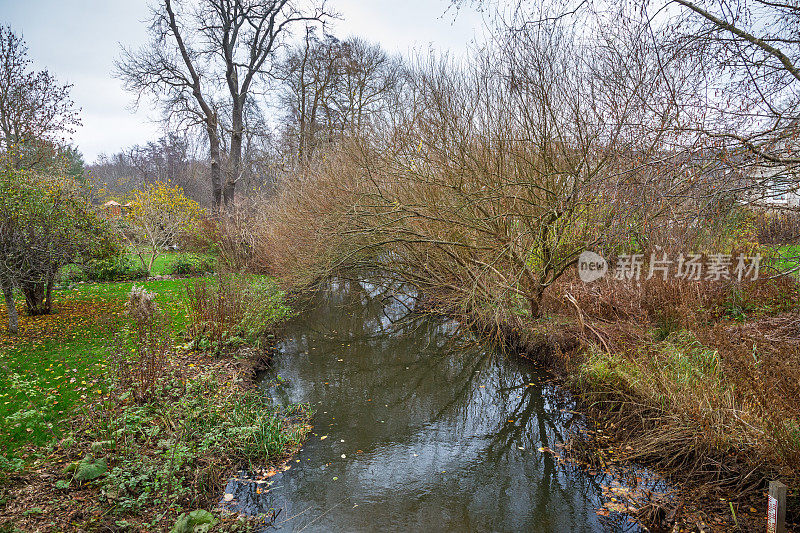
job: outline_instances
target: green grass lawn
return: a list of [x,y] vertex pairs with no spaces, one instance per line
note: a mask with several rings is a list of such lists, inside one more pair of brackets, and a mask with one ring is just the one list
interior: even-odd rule
[[[23,444],[43,445],[58,437],[63,429],[63,422],[90,397],[104,393],[108,371],[107,350],[112,338],[114,322],[122,312],[124,304],[133,282],[117,283],[78,284],[75,289],[55,292],[53,315],[28,318],[20,307],[20,333],[14,337],[8,336],[5,309],[0,313],[0,419],[0,454],[10,458],[18,456]],[[137,283],[158,294],[156,301],[168,316],[174,335],[180,334],[186,328],[185,289],[189,278]]]
[[[167,275],[171,274],[171,267],[178,259],[189,256],[196,256],[206,258],[214,258],[210,255],[183,252],[167,251],[159,254],[155,259],[152,266],[151,275],[155,276],[160,275]],[[126,255],[134,264],[141,265],[141,261],[137,253],[133,250],[129,250]],[[145,261],[149,261],[149,253],[145,252],[144,256]]]
[[[792,271],[797,269],[800,264],[800,245],[783,245],[776,247],[777,256],[774,263],[777,269],[782,272]],[[797,276],[798,272],[795,272],[795,276]]]

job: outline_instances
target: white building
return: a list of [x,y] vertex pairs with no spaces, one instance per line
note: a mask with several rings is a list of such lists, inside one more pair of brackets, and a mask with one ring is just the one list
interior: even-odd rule
[[787,209],[800,208],[800,173],[797,168],[784,166],[769,166],[759,165],[750,172],[750,178],[758,184],[753,191],[753,202],[761,206],[781,209]]

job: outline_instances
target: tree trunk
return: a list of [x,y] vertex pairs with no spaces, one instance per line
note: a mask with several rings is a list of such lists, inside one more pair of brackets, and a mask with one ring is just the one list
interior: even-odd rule
[[152,268],[155,260],[158,254],[155,248],[154,248],[152,252],[149,260],[147,266],[147,272],[148,276],[152,276]]
[[540,308],[540,304],[539,299],[535,298],[530,298],[529,302],[531,317],[534,319],[540,318],[541,311]]
[[207,132],[209,140],[211,163],[212,204],[213,213],[218,214],[222,200],[222,188],[220,150],[220,141],[215,120],[207,124]]
[[235,185],[240,176],[242,167],[243,120],[243,102],[234,101],[232,112],[232,125],[228,171],[223,192],[223,198],[225,206],[232,206],[234,201],[235,193]]
[[6,303],[9,325],[9,329],[10,333],[14,334],[18,332],[18,314],[15,305],[13,293],[13,286],[10,281],[11,280],[3,279],[0,282],[2,286],[3,295]]
[[21,284],[20,288],[26,300],[26,309],[28,314],[32,316],[45,315],[50,313],[51,309],[48,294],[48,288],[49,282],[36,281],[38,282],[26,282]]
[[48,314],[52,308],[52,292],[54,281],[55,276],[53,275],[47,283],[46,287],[45,302],[45,307],[48,311],[47,310]]
[[543,297],[544,291],[544,286],[539,285],[534,288],[533,293],[529,297],[529,305],[532,319],[537,319],[541,317],[541,302]]

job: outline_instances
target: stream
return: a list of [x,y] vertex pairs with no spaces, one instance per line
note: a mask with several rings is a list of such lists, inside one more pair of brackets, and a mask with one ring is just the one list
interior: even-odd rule
[[597,515],[604,501],[602,486],[612,482],[602,473],[592,475],[575,464],[559,460],[561,442],[585,424],[567,395],[550,381],[546,373],[528,362],[496,353],[453,322],[425,314],[409,312],[414,300],[393,295],[366,282],[335,281],[317,296],[313,306],[286,326],[272,369],[261,377],[260,386],[276,403],[306,402],[314,409],[312,432],[299,454],[288,463],[291,468],[258,483],[237,478],[230,481],[225,491],[235,496],[227,507],[252,515],[280,509],[273,527],[289,531],[534,531],[549,532],[641,531],[625,514]]

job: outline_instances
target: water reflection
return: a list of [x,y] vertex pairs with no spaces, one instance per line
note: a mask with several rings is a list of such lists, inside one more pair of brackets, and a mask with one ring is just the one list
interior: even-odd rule
[[634,531],[624,519],[602,522],[594,511],[600,506],[601,481],[538,450],[543,447],[556,448],[569,428],[582,422],[571,411],[570,401],[531,365],[496,355],[455,324],[412,313],[413,298],[395,298],[390,291],[366,283],[341,281],[321,295],[315,308],[290,325],[273,370],[288,382],[279,386],[267,375],[264,387],[277,402],[309,402],[315,410],[314,432],[290,469],[262,484],[231,482],[227,490],[235,495],[233,505],[251,514],[280,508],[276,526],[290,531]]

